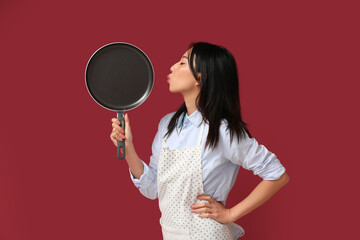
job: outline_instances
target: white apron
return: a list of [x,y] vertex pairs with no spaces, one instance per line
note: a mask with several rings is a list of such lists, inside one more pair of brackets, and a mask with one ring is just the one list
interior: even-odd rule
[[[195,203],[203,202],[208,200],[199,200],[196,196],[203,195],[207,195],[204,191],[202,179],[202,164],[201,157],[202,149],[201,144],[202,135],[204,128],[204,123],[203,121],[198,138],[197,145],[186,148],[169,150],[166,144],[166,137],[162,141],[162,147],[158,164],[157,180],[158,188],[158,197],[161,214],[160,223],[162,228],[163,240],[232,240],[244,235],[243,229],[238,224],[223,224],[211,218],[202,218],[198,217],[199,213],[193,213],[191,206]],[[242,233],[236,236],[232,233],[236,231],[242,230]]]

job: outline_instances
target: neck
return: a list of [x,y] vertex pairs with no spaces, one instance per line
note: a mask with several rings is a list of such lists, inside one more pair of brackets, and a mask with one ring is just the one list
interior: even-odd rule
[[199,93],[199,91],[194,91],[190,93],[183,94],[184,101],[187,109],[187,113],[189,117],[193,112],[195,112],[197,109],[196,104],[195,102],[197,97]]

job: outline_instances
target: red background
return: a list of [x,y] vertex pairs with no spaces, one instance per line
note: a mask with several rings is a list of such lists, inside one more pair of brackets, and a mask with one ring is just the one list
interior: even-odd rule
[[[158,202],[146,199],[131,182],[126,162],[117,160],[115,148],[109,138],[111,127],[110,119],[117,114],[102,108],[92,100],[85,87],[84,73],[87,61],[96,49],[111,42],[129,42],[141,48],[151,58],[155,71],[155,83],[151,95],[141,106],[129,112],[137,153],[148,164],[151,153],[151,145],[159,121],[165,114],[176,110],[182,101],[181,95],[174,95],[169,92],[166,77],[170,72],[169,68],[180,58],[191,41],[205,41],[226,46],[234,55],[239,66],[240,94],[243,118],[255,138],[278,156],[290,177],[290,182],[266,203],[237,221],[246,231],[244,240],[351,239],[356,239],[359,208],[359,197],[355,185],[358,181],[359,158],[356,154],[359,130],[359,13],[354,1],[184,1],[38,1],[20,1],[0,0],[0,105],[0,240],[115,239],[161,239]],[[242,169],[227,202],[229,208],[247,196],[262,179]]]

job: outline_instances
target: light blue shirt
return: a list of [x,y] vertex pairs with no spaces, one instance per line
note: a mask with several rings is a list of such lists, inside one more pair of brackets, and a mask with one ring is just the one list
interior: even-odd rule
[[[235,136],[230,146],[230,133],[226,128],[226,120],[223,120],[220,129],[218,146],[214,149],[204,148],[209,128],[208,124],[205,124],[201,142],[202,150],[202,170],[203,184],[205,193],[212,196],[216,201],[220,201],[225,205],[229,193],[235,182],[240,167],[252,171],[254,175],[258,175],[264,180],[277,180],[286,170],[274,153],[270,152],[266,147],[258,143],[255,138],[249,138],[248,134],[238,142]],[[144,165],[144,171],[139,180],[133,177],[129,167],[130,177],[135,185],[144,196],[150,199],[155,199],[158,197],[157,184],[157,168],[160,152],[162,145],[162,139],[167,130],[168,124],[175,112],[172,112],[163,117],[160,121],[157,132],[152,144],[152,155],[150,159],[149,167],[143,160],[141,160]],[[165,141],[170,149],[191,147],[196,145],[200,129],[202,117],[200,112],[197,110],[188,116],[184,113],[179,119],[177,126]],[[183,126],[181,132],[180,129],[183,117],[185,117]]]

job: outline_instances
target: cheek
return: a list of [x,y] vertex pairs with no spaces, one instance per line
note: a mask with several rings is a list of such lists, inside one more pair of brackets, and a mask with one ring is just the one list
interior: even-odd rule
[[179,72],[179,81],[180,79],[182,84],[183,83],[185,85],[190,85],[194,83],[194,81],[196,81],[190,70],[185,71]]
[[190,69],[183,67],[185,68],[179,69],[173,75],[173,80],[170,85],[173,90],[189,89],[193,87],[196,81],[190,70]]

